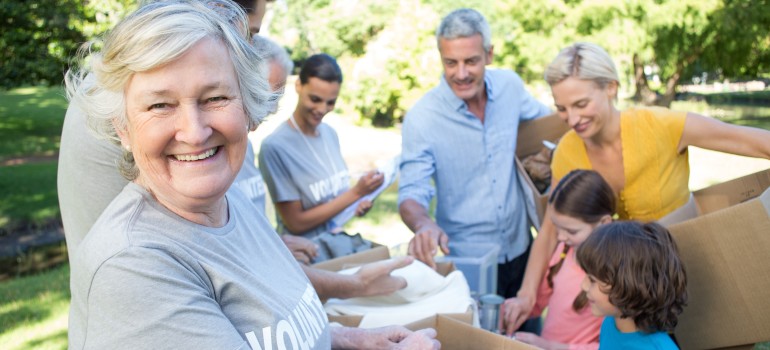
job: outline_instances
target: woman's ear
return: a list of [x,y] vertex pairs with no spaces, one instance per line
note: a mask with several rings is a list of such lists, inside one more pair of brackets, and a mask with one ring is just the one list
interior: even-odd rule
[[112,119],[112,125],[115,130],[118,137],[119,137],[122,148],[131,153],[131,148],[130,139],[127,131],[124,126],[115,119]]
[[605,215],[600,219],[599,224],[602,225],[607,224],[612,222],[613,220],[611,216],[609,215]]

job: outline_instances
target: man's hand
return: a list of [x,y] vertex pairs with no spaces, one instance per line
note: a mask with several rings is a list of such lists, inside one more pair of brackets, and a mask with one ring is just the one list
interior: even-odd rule
[[288,234],[283,234],[281,238],[292,254],[299,262],[308,266],[317,255],[318,246],[310,240],[305,238]]
[[431,328],[424,329],[413,332],[401,326],[389,326],[373,329],[366,329],[339,327],[332,327],[332,349],[372,349],[405,350],[409,349],[426,350],[435,350],[440,349],[440,343],[435,339],[436,335],[436,331]]
[[415,233],[415,235],[409,243],[408,254],[413,256],[427,265],[434,269],[436,268],[434,257],[437,253],[437,249],[439,246],[444,254],[449,254],[448,241],[448,237],[444,231],[437,225],[431,222],[431,224],[424,227]]
[[535,299],[527,296],[519,295],[517,297],[506,299],[501,310],[503,317],[501,317],[502,327],[506,335],[511,336],[515,330],[519,328],[529,317],[534,305]]
[[357,280],[357,285],[360,287],[355,288],[356,293],[350,297],[357,297],[381,295],[389,294],[406,287],[407,283],[403,277],[397,276],[391,276],[392,271],[406,266],[410,264],[414,261],[414,257],[399,257],[391,259],[370,263],[363,266],[353,275]]

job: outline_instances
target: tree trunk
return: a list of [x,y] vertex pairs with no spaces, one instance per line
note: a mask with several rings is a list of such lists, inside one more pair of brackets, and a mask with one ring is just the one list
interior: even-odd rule
[[638,54],[634,53],[633,57],[634,77],[635,79],[636,91],[632,99],[636,102],[639,102],[645,105],[654,105],[657,99],[657,95],[649,88],[648,81],[644,72],[644,66]]
[[671,104],[674,100],[676,96],[676,86],[678,85],[678,81],[681,74],[679,70],[670,76],[667,80],[666,85],[666,90],[663,96],[656,101],[657,105],[669,108]]

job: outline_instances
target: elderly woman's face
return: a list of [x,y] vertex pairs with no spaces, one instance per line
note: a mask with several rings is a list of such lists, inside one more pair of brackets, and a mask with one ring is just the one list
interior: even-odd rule
[[244,111],[237,79],[230,56],[222,42],[208,38],[202,40],[177,60],[153,70],[135,74],[130,80],[125,91],[128,124],[127,129],[119,132],[122,144],[129,147],[134,156],[139,172],[138,183],[149,189],[162,204],[184,217],[183,211],[191,211],[196,213],[220,201],[239,171],[245,155],[248,129],[248,121]]

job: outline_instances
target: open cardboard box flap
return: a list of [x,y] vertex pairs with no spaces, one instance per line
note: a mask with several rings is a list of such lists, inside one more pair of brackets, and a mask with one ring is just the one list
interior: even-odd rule
[[334,272],[362,265],[367,263],[389,259],[390,255],[388,248],[381,245],[377,245],[368,250],[353,254],[328,260],[314,264],[313,267],[329,271],[334,271]]
[[437,332],[437,339],[441,344],[442,350],[465,350],[488,349],[510,350],[527,349],[537,349],[537,348],[501,335],[497,334],[478,328],[473,327],[454,318],[444,315],[436,315],[406,325],[405,327],[414,331],[426,328],[434,328]]
[[667,225],[677,243],[687,272],[689,300],[675,331],[676,338],[683,349],[702,349],[732,347],[770,340],[770,189],[770,169],[693,192],[697,212],[694,218],[677,218],[680,222]]
[[[528,205],[534,207],[535,212],[529,214],[532,221],[538,229],[542,222],[547,204],[547,195],[539,192],[534,183],[526,171],[521,161],[528,156],[540,152],[544,146],[542,141],[546,140],[556,144],[558,141],[569,129],[568,125],[559,118],[557,114],[550,115],[520,123],[518,131],[515,162],[524,192],[528,188],[532,195],[532,202]],[[535,214],[537,218],[532,217]]]

